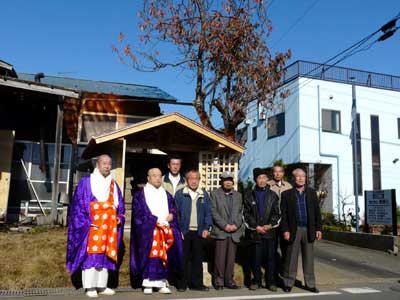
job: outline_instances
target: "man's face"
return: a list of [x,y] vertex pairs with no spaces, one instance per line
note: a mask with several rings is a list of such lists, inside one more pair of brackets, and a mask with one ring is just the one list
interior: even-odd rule
[[199,174],[195,172],[190,172],[187,176],[186,181],[187,179],[187,183],[190,189],[194,190],[193,191],[197,190],[198,186],[199,186],[200,178]]
[[275,166],[273,169],[273,174],[272,172],[273,178],[273,179],[277,182],[281,181],[284,175],[284,170],[283,168],[279,166]]
[[112,166],[112,161],[110,157],[106,155],[103,155],[98,158],[96,166],[100,173],[105,177],[107,177],[110,173]]
[[162,182],[162,176],[161,171],[157,168],[153,168],[155,169],[151,169],[148,171],[148,175],[147,177],[148,183],[155,187],[155,188],[159,188],[161,186]]
[[181,167],[181,160],[179,159],[171,159],[169,163],[168,164],[168,169],[169,169],[171,174],[175,176],[177,176],[179,174]]
[[233,180],[231,179],[224,179],[222,183],[222,185],[223,189],[227,190],[231,190],[233,187]]
[[299,171],[294,174],[294,180],[295,184],[297,187],[301,187],[305,186],[306,182],[306,176],[305,172],[301,171]]
[[256,185],[260,188],[265,188],[267,186],[268,178],[266,174],[262,174],[257,176],[255,182],[256,180]]

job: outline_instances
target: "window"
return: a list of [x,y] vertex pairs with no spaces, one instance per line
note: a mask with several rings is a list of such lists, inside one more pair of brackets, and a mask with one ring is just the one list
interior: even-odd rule
[[257,139],[257,126],[256,126],[252,128],[252,139],[253,141]]
[[117,122],[117,118],[115,115],[111,115],[101,114],[102,115],[94,114],[82,114],[82,127],[80,139],[81,142],[87,142],[94,136],[99,135],[103,133],[112,131],[116,129]]
[[119,115],[118,116],[117,130],[131,125],[142,121],[146,119],[146,117],[135,116]]
[[247,127],[242,127],[244,128],[237,129],[235,133],[235,138],[236,142],[240,143],[241,145],[245,145],[247,141]]
[[379,123],[379,117],[374,115],[371,115],[371,142],[372,164],[373,187],[374,190],[380,190],[381,188],[381,175],[380,152],[380,146]]
[[268,139],[275,137],[284,135],[285,133],[285,113],[283,112],[272,117],[268,118],[268,124],[267,122],[268,130]]
[[85,112],[82,116],[82,125],[80,133],[80,142],[87,142],[93,137],[101,134],[119,129],[143,121],[148,117],[142,116],[136,116],[105,113],[89,112]]
[[326,132],[339,133],[341,132],[341,122],[340,111],[322,109],[322,131]]
[[[357,113],[356,120],[356,134],[357,156],[357,162],[355,162],[354,151],[354,144],[353,147],[352,153],[353,159],[353,178],[354,194],[356,193],[355,184],[355,176],[357,176],[358,182],[358,195],[362,195],[363,194],[362,181],[362,167],[361,146],[361,134],[360,119],[360,115],[361,114]],[[352,135],[353,133],[354,127],[353,129],[352,127]]]
[[[10,187],[9,207],[11,207],[12,214],[20,211],[21,207],[28,210],[25,212],[38,212],[39,208],[36,200],[36,196],[40,199],[45,209],[49,209],[51,206],[52,192],[54,176],[54,155],[55,145],[52,143],[44,143],[16,141],[14,145],[12,168],[12,175]],[[69,184],[70,167],[72,151],[72,146],[67,144],[62,144],[61,150],[59,180],[59,192],[68,192]],[[63,206],[58,203],[59,210]],[[29,206],[24,206],[26,201]]]

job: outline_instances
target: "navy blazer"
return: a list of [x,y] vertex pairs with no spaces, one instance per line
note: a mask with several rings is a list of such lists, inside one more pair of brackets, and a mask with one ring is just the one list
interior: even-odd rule
[[[291,243],[295,240],[297,228],[297,222],[296,213],[297,205],[296,188],[291,189],[286,191],[281,194],[281,232],[290,232],[290,238],[289,243]],[[309,242],[314,242],[316,235],[316,231],[322,231],[322,227],[321,214],[319,204],[320,202],[314,189],[305,186],[305,194],[307,210],[307,234]]]

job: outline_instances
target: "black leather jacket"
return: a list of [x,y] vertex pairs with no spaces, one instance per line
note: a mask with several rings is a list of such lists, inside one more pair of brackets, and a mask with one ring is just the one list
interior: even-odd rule
[[[251,240],[256,241],[262,238],[275,238],[275,230],[280,224],[280,216],[279,199],[277,195],[267,187],[266,191],[265,202],[265,212],[263,216],[260,216],[259,211],[255,190],[249,190],[245,192],[244,199],[244,210],[243,214],[246,227],[246,237]],[[255,228],[258,226],[262,226],[264,225],[271,225],[273,228],[264,235],[258,234]]]

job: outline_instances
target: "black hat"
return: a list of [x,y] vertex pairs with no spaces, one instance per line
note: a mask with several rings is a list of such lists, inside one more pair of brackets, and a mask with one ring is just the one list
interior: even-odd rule
[[255,181],[256,179],[259,175],[260,175],[264,174],[268,176],[268,173],[266,168],[254,168],[253,171],[253,177]]

